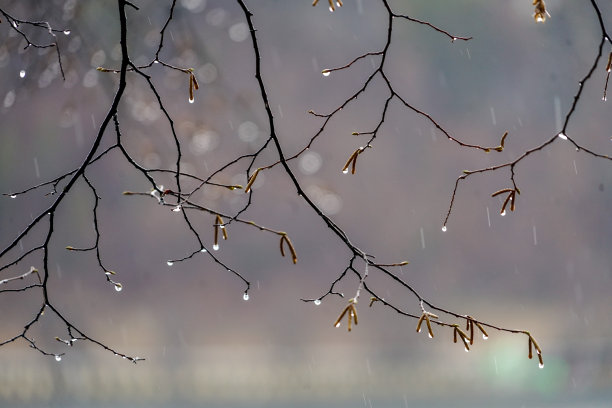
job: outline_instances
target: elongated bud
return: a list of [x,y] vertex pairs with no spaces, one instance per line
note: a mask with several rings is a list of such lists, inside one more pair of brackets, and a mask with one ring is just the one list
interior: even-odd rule
[[495,197],[496,196],[505,193],[514,191],[510,188],[506,188],[497,191],[492,194],[491,197]]
[[247,184],[245,188],[245,193],[248,193],[251,189],[251,188],[255,181],[258,175],[261,170],[261,168],[257,168],[250,177]]

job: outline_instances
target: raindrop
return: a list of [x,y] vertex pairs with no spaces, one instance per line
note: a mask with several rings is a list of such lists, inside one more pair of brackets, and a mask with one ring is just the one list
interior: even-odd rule
[[194,102],[194,98],[190,97],[188,100],[190,104],[193,104]]
[[174,262],[170,260],[168,260],[167,263],[168,266],[172,266]]
[[441,232],[446,232],[447,230],[447,228],[445,224],[444,226],[442,226],[441,230],[443,231]]
[[432,334],[430,333],[428,333],[428,336],[430,339],[433,338]]
[[206,253],[207,252],[206,248],[203,248],[199,251],[202,253]]
[[563,133],[559,133],[558,136],[560,138],[563,140],[568,140],[568,137]]
[[243,295],[243,299],[244,301],[248,301],[249,299],[249,294],[245,292]]
[[22,78],[24,78],[26,76],[26,72],[25,70],[21,70],[19,73],[19,77]]
[[62,357],[59,355],[55,355],[55,360],[59,362],[60,361],[62,360]]
[[64,35],[70,35],[71,31],[69,30],[65,30],[63,31]]
[[121,283],[115,283],[115,290],[118,292],[120,292],[123,288]]
[[335,326],[336,328],[340,327],[341,323],[339,322],[338,323],[337,322]]
[[506,211],[505,210],[500,213],[500,214],[502,217],[506,215]]
[[12,194],[11,196],[10,194],[10,198],[14,199],[18,196],[16,194]]
[[544,364],[543,363],[539,363],[539,368],[542,369],[544,368]]
[[182,207],[180,206],[182,205],[178,205],[176,206],[171,210],[174,212],[180,212]]
[[482,336],[483,340],[487,340],[489,338],[488,335],[484,334]]
[[466,346],[465,348],[465,351],[468,352],[469,352],[469,350]]
[[316,299],[315,301],[314,299],[314,304],[317,306],[321,304],[321,300],[320,299]]
[[219,245],[218,244],[214,244],[213,246],[213,250],[216,251],[220,250],[219,249]]
[[331,5],[329,8],[330,13],[331,12],[335,11],[334,10]]
[[347,169],[349,168],[345,169],[341,172],[344,174],[348,174],[349,170]]
[[332,72],[328,69],[324,69],[322,72],[322,75],[326,77],[329,77],[331,73]]

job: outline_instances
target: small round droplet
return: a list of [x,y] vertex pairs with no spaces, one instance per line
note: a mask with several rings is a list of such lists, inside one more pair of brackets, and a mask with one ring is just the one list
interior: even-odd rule
[[207,251],[207,249],[205,248],[203,248],[199,251],[202,253],[206,253]]
[[249,294],[245,292],[243,295],[243,299],[244,301],[248,301],[249,299]]
[[213,250],[216,251],[220,250],[219,249],[219,245],[218,244],[214,244],[213,246]]
[[25,70],[21,70],[19,73],[19,77],[22,78],[24,78],[26,76],[26,72]]
[[193,104],[194,102],[194,98],[189,98],[189,100],[188,100],[190,104]]
[[502,217],[506,215],[506,211],[504,209],[504,211],[499,214],[502,216]]
[[465,352],[469,352],[469,350],[466,346],[465,348]]
[[59,355],[55,355],[55,360],[59,362],[60,361],[62,360],[62,357]]
[[63,33],[65,35],[70,35],[71,31],[69,30],[64,30]]
[[344,174],[348,174],[349,170],[347,169],[349,168],[345,169],[341,172]]
[[322,71],[322,75],[326,77],[329,77],[331,73],[331,71],[327,69],[325,69]]
[[319,299],[315,299],[313,303],[317,306],[319,306],[321,304],[321,300]]
[[334,10],[332,6],[330,6],[329,9],[330,12],[334,12]]
[[433,338],[432,334],[430,333],[428,333],[428,336],[430,339]]
[[169,260],[168,259],[167,264],[169,266],[171,266],[175,263],[173,261]]
[[483,340],[487,340],[489,338],[488,335],[483,334],[482,336]]
[[181,205],[179,205],[175,206],[172,210],[174,212],[180,212],[182,208]]
[[118,292],[122,291],[123,287],[121,283],[115,283],[115,290]]
[[566,136],[564,133],[560,133],[559,132],[558,137],[563,140],[568,140],[567,134]]
[[18,196],[15,194],[14,194],[10,195],[11,200],[12,199],[14,199]]
[[544,368],[544,364],[543,363],[539,363],[539,368],[542,369]]
[[443,231],[441,232],[446,232],[447,230],[447,228],[445,224],[444,226],[442,226],[441,230]]
[[338,323],[337,322],[335,326],[336,328],[340,327],[341,323],[339,322]]

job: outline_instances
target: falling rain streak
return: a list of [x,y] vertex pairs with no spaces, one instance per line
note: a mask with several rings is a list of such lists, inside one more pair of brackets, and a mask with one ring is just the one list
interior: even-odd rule
[[421,241],[422,249],[425,249],[425,243],[424,234],[424,230],[422,226],[420,229],[420,237]]
[[490,212],[489,208],[487,205],[486,210],[488,226],[491,227],[491,223]]
[[533,233],[533,237],[534,245],[537,245],[537,238],[536,227],[534,224],[532,228]]
[[40,173],[38,161],[36,157],[33,159],[34,163],[35,173],[37,178],[40,178]]
[[560,131],[562,128],[561,107],[561,102],[559,97],[555,95],[554,99],[554,103],[555,123],[556,129]]

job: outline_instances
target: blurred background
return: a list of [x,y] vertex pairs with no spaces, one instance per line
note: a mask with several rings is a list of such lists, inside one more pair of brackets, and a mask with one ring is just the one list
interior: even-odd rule
[[[98,187],[102,258],[124,288],[116,293],[96,264],[93,254],[68,252],[65,246],[91,246],[93,195],[81,181],[58,209],[50,254],[50,300],[84,332],[118,351],[147,359],[136,366],[86,342],[68,348],[52,339],[66,336],[65,327],[49,312],[32,331],[39,345],[55,353],[67,353],[60,362],[33,351],[22,341],[0,348],[0,405],[16,407],[188,407],[360,407],[605,407],[612,398],[612,256],[612,164],[578,151],[562,139],[516,166],[516,180],[521,190],[514,213],[500,217],[501,198],[490,194],[511,184],[507,170],[470,177],[459,188],[446,233],[441,231],[456,178],[464,171],[510,161],[556,134],[597,51],[600,36],[594,11],[582,1],[549,0],[550,20],[535,25],[531,1],[397,1],[390,1],[394,11],[431,22],[455,35],[473,36],[473,40],[454,42],[425,26],[396,20],[385,69],[397,92],[408,102],[431,115],[453,136],[470,143],[496,147],[503,132],[508,131],[504,152],[484,154],[451,143],[425,119],[393,101],[373,147],[359,157],[355,176],[340,173],[348,156],[368,139],[350,134],[375,128],[388,93],[380,78],[330,122],[309,151],[291,164],[306,191],[355,243],[384,263],[411,261],[397,273],[436,305],[508,328],[530,330],[544,349],[545,369],[527,358],[526,336],[491,331],[487,342],[477,340],[469,354],[452,342],[450,330],[437,329],[433,340],[415,332],[415,322],[377,304],[368,309],[365,299],[358,304],[359,324],[351,333],[331,326],[347,300],[329,296],[318,306],[299,299],[321,297],[346,266],[350,253],[301,199],[280,167],[260,174],[254,189],[254,203],[242,217],[289,234],[297,250],[300,263],[279,256],[277,236],[233,224],[216,255],[252,282],[249,301],[243,301],[244,283],[202,254],[182,263],[166,264],[199,249],[179,215],[145,197],[123,197],[122,191],[150,191],[150,185],[115,152],[89,169],[88,176]],[[45,20],[70,33],[57,33],[66,79],[62,81],[54,50],[27,49],[7,24],[0,24],[0,192],[13,193],[76,169],[88,151],[116,90],[117,76],[96,71],[96,67],[119,68],[118,24],[114,2],[53,1],[4,1],[1,6],[16,17]],[[258,150],[270,133],[254,75],[253,52],[243,14],[235,2],[216,0],[179,0],[160,58],[179,67],[193,67],[200,84],[193,104],[188,104],[188,76],[156,65],[148,70],[174,120],[183,148],[183,169],[205,177],[232,158]],[[344,7],[331,14],[325,2],[263,0],[250,2],[262,54],[262,70],[281,143],[289,156],[300,150],[324,123],[306,112],[330,113],[362,86],[378,59],[364,59],[349,69],[323,77],[320,70],[344,65],[361,54],[381,50],[387,38],[387,14],[379,1],[344,0]],[[119,114],[126,148],[142,166],[173,168],[176,158],[172,136],[147,83],[131,74]],[[610,102],[602,102],[606,56],[586,86],[567,133],[581,145],[603,154],[611,154],[612,121]],[[129,10],[129,49],[136,65],[152,60],[171,1],[137,1],[140,11]],[[0,246],[5,247],[53,198],[46,187],[14,198],[0,197]],[[17,335],[40,307],[40,292],[0,295],[0,340]],[[217,211],[236,212],[248,199],[243,192],[210,187],[196,198]],[[410,293],[373,273],[369,282],[385,298],[420,313]],[[213,238],[213,216],[193,213],[194,224],[210,248]],[[217,182],[246,184],[245,166],[239,163],[220,174]],[[36,254],[2,273],[3,280],[43,264]],[[42,224],[2,264],[44,241]],[[612,31],[612,3],[600,1],[605,24]],[[351,295],[359,283],[350,276],[337,289]],[[277,159],[269,149],[255,165],[266,165]],[[49,36],[24,27],[43,43]],[[107,132],[104,147],[115,143],[114,133]],[[159,183],[172,188],[172,178],[159,177]]]

